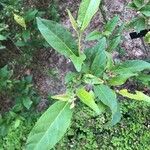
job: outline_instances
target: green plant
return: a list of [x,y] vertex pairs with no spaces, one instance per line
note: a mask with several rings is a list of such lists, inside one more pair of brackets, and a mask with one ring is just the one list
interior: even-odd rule
[[0,69],[0,94],[4,96],[6,96],[5,95],[13,101],[13,106],[12,110],[15,112],[22,111],[24,108],[28,110],[30,109],[32,105],[37,103],[38,101],[38,97],[36,93],[33,88],[32,81],[32,76],[27,76],[19,80],[13,78],[13,71],[8,68],[8,66],[6,66]]
[[[0,16],[1,20],[0,27],[0,54],[3,58],[0,62],[0,67],[2,67],[10,62],[15,61],[18,65],[22,64],[25,66],[30,66],[31,64],[31,60],[33,60],[35,52],[37,52],[37,48],[38,49],[42,47],[47,47],[47,43],[43,40],[41,36],[39,36],[38,30],[36,24],[36,17],[40,17],[47,16],[47,17],[52,19],[53,20],[59,21],[59,15],[56,16],[57,11],[56,2],[52,2],[49,7],[45,10],[39,10],[35,7],[31,8],[31,7],[26,6],[24,2],[19,0],[1,0],[0,5]],[[10,59],[6,59],[7,56]]]
[[62,150],[70,149],[69,150],[104,150],[108,149],[111,150],[115,149],[118,150],[130,150],[135,149],[139,150],[142,149],[149,150],[149,140],[150,136],[149,129],[149,115],[150,117],[149,110],[149,106],[142,102],[143,103],[139,103],[136,101],[130,101],[123,99],[122,99],[120,104],[121,106],[122,118],[121,122],[112,128],[106,128],[104,127],[104,123],[109,117],[109,115],[104,113],[99,116],[96,117],[94,113],[85,106],[80,103],[79,104],[74,113],[75,114],[72,120],[72,123],[70,128],[63,139],[55,146],[55,149],[57,150],[61,149]]
[[135,28],[138,32],[145,29],[149,29],[149,25],[150,9],[150,2],[148,1],[145,2],[144,0],[134,0],[130,3],[129,3],[128,7],[136,11],[138,15],[137,16],[137,17],[132,20],[129,25],[130,27]]
[[[118,91],[116,87],[120,86],[126,82],[129,78],[133,78],[138,76],[140,72],[150,69],[150,64],[144,61],[140,60],[130,60],[116,64],[113,60],[111,53],[114,48],[109,48],[109,46],[115,44],[116,40],[109,44],[107,37],[111,35],[115,28],[118,17],[113,18],[113,20],[108,23],[105,30],[98,40],[97,44],[92,47],[83,50],[82,42],[83,38],[83,33],[88,26],[92,18],[99,8],[100,0],[83,0],[81,3],[80,8],[78,13],[77,22],[73,17],[68,9],[69,17],[73,27],[77,34],[77,40],[75,40],[67,30],[59,24],[53,21],[37,18],[38,27],[41,33],[48,43],[58,52],[71,60],[76,70],[67,74],[66,79],[67,89],[65,94],[57,95],[51,98],[59,101],[54,104],[43,114],[34,127],[29,135],[27,142],[26,149],[29,150],[33,149],[36,150],[42,147],[43,150],[51,149],[63,136],[70,125],[73,111],[76,107],[77,102],[79,100],[93,110],[94,110],[97,115],[99,115],[105,111],[107,112],[111,111],[111,121],[107,122],[107,126],[112,126],[119,122],[121,118],[120,107],[117,98],[117,93],[129,98],[137,100],[145,101],[150,103],[150,97],[139,91],[133,94],[124,89]],[[77,45],[76,41],[79,43]]]
[[39,116],[40,113],[35,112],[35,109],[33,112],[29,111],[31,112],[16,113],[12,111],[7,112],[2,116],[0,118],[0,149],[5,150],[3,149],[10,150],[18,150],[23,149],[24,146],[26,141],[26,138],[30,131],[34,125],[34,124]]

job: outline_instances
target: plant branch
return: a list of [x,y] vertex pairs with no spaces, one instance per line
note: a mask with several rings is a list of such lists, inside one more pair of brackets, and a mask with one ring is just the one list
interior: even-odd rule
[[81,43],[82,33],[80,32],[78,32],[78,53],[80,57],[81,49]]

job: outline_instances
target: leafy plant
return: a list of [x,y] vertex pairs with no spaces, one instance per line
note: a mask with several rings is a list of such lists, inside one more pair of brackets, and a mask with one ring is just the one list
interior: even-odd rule
[[35,104],[36,104],[38,100],[38,97],[36,93],[33,88],[32,81],[32,76],[27,76],[19,80],[13,78],[13,71],[8,68],[8,66],[6,66],[0,69],[0,94],[5,95],[11,99],[12,101],[16,101],[15,102],[12,109],[14,112],[18,112],[24,110],[22,109],[26,109],[29,110],[35,102]]
[[[59,17],[57,14],[57,18],[55,14],[57,13],[56,9],[56,2],[52,2],[52,4],[50,4],[49,8],[45,10],[39,10],[35,7],[26,6],[24,2],[19,0],[1,0],[0,5],[0,16],[1,20],[0,27],[0,54],[3,59],[1,59],[0,63],[1,67],[8,64],[8,62],[13,61],[15,61],[18,65],[22,64],[26,66],[32,65],[31,64],[31,60],[33,60],[34,55],[33,55],[37,50],[38,49],[42,47],[47,47],[48,44],[42,38],[39,34],[36,24],[36,17],[42,17],[45,15],[49,18],[59,21]],[[6,59],[7,56],[10,59]]]
[[34,124],[39,116],[39,113],[35,112],[35,109],[34,111],[26,112],[16,113],[12,111],[10,111],[1,116],[0,117],[0,149],[5,149],[16,150],[23,149],[24,144],[25,146],[26,138],[27,136],[34,125]]
[[94,113],[89,109],[85,106],[80,103],[76,104],[78,105],[74,113],[75,114],[72,120],[72,123],[70,128],[63,138],[55,147],[56,150],[67,150],[65,149],[73,150],[77,149],[78,150],[99,150],[114,149],[118,150],[123,149],[127,150],[136,149],[143,149],[148,150],[149,148],[149,140],[150,136],[148,124],[150,115],[149,111],[149,107],[146,103],[142,102],[140,103],[136,101],[130,101],[123,99],[122,99],[120,104],[122,115],[122,121],[112,128],[105,128],[104,126],[104,122],[111,116],[108,114],[100,114],[102,115],[96,117]]
[[132,20],[129,25],[132,28],[136,27],[134,28],[139,32],[140,30],[149,29],[149,25],[150,9],[150,2],[148,1],[145,2],[144,0],[134,0],[130,3],[129,3],[128,7],[134,10],[138,13],[137,17]]
[[88,26],[92,18],[99,8],[100,0],[83,0],[81,3],[78,14],[77,20],[76,21],[68,9],[68,13],[72,26],[76,32],[77,38],[75,41],[70,32],[59,24],[53,21],[42,19],[38,17],[37,22],[38,28],[43,36],[50,45],[58,52],[63,55],[67,58],[71,60],[76,70],[76,71],[68,73],[66,77],[66,82],[67,88],[66,93],[54,96],[52,98],[59,101],[54,104],[43,114],[34,127],[29,135],[26,146],[27,150],[33,149],[36,150],[42,147],[43,150],[45,150],[53,148],[57,142],[61,139],[67,130],[70,125],[73,112],[79,99],[83,103],[91,109],[98,115],[105,111],[111,111],[112,116],[110,121],[107,124],[107,126],[112,126],[119,122],[121,118],[120,108],[117,97],[117,94],[120,94],[126,97],[131,98],[137,100],[145,100],[150,103],[149,97],[140,92],[135,95],[129,94],[125,89],[117,90],[116,86],[119,86],[125,83],[129,78],[133,78],[139,76],[140,73],[145,70],[150,70],[150,63],[140,60],[130,60],[116,64],[113,60],[111,53],[115,48],[117,46],[111,46],[111,50],[108,48],[112,45],[117,42],[107,44],[109,39],[107,37],[111,35],[114,30],[117,23],[118,17],[113,18],[110,22],[106,25],[105,30],[102,35],[98,32],[99,35],[97,44],[92,47],[85,49],[82,47],[83,34],[85,30]]

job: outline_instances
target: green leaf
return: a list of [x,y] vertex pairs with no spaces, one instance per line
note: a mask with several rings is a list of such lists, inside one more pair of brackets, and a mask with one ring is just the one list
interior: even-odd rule
[[78,56],[78,47],[75,41],[69,32],[63,27],[57,23],[53,21],[49,21],[44,19],[38,18],[37,17],[37,21],[38,27],[41,33],[48,43],[57,51],[61,54],[67,57],[68,58],[70,58],[74,65],[77,71],[80,73],[83,62],[85,59],[86,58],[84,54]]
[[104,83],[105,82],[101,79],[97,77],[92,75],[93,74],[85,74],[83,77],[83,82],[87,84],[95,85]]
[[70,58],[71,55],[78,55],[78,47],[75,41],[70,33],[63,27],[59,24],[53,21],[45,20],[46,19],[37,18],[37,20],[38,28],[43,36],[50,45],[57,51],[61,54],[65,56]]
[[95,59],[94,57],[93,62],[91,66],[91,70],[93,75],[98,76],[102,75],[102,74],[104,71],[107,64],[107,57],[105,52],[106,46],[106,38],[102,38],[104,39],[101,39],[95,47],[95,48],[97,52],[96,54],[95,52]]
[[80,72],[82,67],[82,65],[85,59],[86,59],[86,55],[84,53],[82,54],[78,57],[75,55],[71,55],[70,58],[74,65],[77,71]]
[[146,22],[144,17],[139,17],[137,21],[136,22],[135,29],[136,27],[137,32],[141,32],[140,31],[145,29],[146,27]]
[[144,17],[136,17],[138,18],[134,18],[127,26],[129,28],[135,28],[137,32],[141,32],[140,31],[145,29],[146,28],[146,24],[145,19]]
[[146,5],[140,9],[140,12],[146,16],[146,17],[150,17],[150,5]]
[[78,26],[75,19],[74,18],[69,10],[67,10],[70,20],[71,23],[74,30],[77,31],[78,30]]
[[26,12],[25,17],[24,17],[27,22],[29,22],[35,19],[36,15],[38,12],[39,11],[35,9],[35,10],[30,9],[30,10]]
[[114,63],[113,59],[112,54],[106,51],[107,61],[106,69],[109,70],[112,68],[113,68],[114,64]]
[[110,123],[108,124],[112,126],[119,122],[121,118],[120,110],[117,100],[115,92],[111,90],[108,86],[102,85],[96,85],[98,86],[94,86],[94,90],[95,94],[98,98],[101,101],[107,106],[111,109],[112,113],[112,119]]
[[0,41],[1,41],[8,39],[4,36],[0,34]]
[[78,76],[77,73],[73,72],[68,72],[65,77],[65,84],[69,84],[70,82],[75,81]]
[[24,32],[23,30],[22,36],[25,42],[26,41],[30,39],[30,34],[31,36],[30,30],[25,30]]
[[102,35],[99,31],[95,30],[87,35],[85,40],[88,41],[98,40],[102,38]]
[[34,127],[29,135],[26,146],[26,150],[38,150],[42,148],[42,150],[45,150],[52,149],[58,141],[62,138],[70,124],[72,116],[72,111],[70,108],[69,103],[58,101],[49,108],[40,118]]
[[81,4],[80,5],[78,16],[78,23],[81,28],[81,31],[84,31],[86,29],[90,22],[92,18],[98,10],[101,0],[82,0]]
[[135,9],[138,9],[134,2],[130,2],[127,6],[127,8],[133,9],[137,10]]
[[106,39],[105,37],[101,39],[94,47],[85,49],[85,52],[84,50],[86,57],[85,63],[84,70],[85,68],[84,72],[87,73],[93,74],[95,76],[99,77],[101,74],[102,76],[102,74],[105,69],[107,65],[107,58],[105,48],[106,50]]
[[150,103],[150,97],[139,91],[135,91],[135,94],[130,93],[126,90],[128,89],[123,89],[119,91],[119,94],[123,96],[124,97],[126,97],[134,100],[143,101]]
[[148,32],[144,38],[144,40],[146,43],[150,43],[150,32]]
[[5,67],[4,65],[4,67],[0,69],[0,78],[5,78],[9,79],[11,77],[12,73],[12,71],[9,71],[7,64]]
[[64,94],[57,95],[50,97],[53,99],[63,101],[67,101],[71,102],[72,99],[73,101],[73,97],[70,93],[66,93]]
[[136,76],[139,74],[128,73],[126,74],[122,74],[118,75],[115,77],[111,78],[108,80],[108,84],[110,84],[112,86],[118,86],[124,84],[127,80],[128,79],[131,77]]
[[24,97],[23,99],[22,97],[24,107],[25,107],[29,110],[32,104],[33,103],[29,97]]
[[122,64],[116,66],[111,70],[115,73],[120,74],[137,73],[147,69],[150,70],[150,63],[146,62],[142,60],[129,60],[127,61],[122,63]]
[[119,16],[116,16],[110,20],[106,25],[105,27],[105,31],[103,32],[109,32],[111,34],[117,25],[119,20]]
[[138,7],[139,8],[143,6],[144,2],[144,0],[133,0],[133,1],[137,8]]
[[98,114],[100,114],[100,110],[96,103],[95,102],[92,94],[88,92],[83,88],[79,89],[76,91],[76,94],[82,102],[88,106],[92,109]]
[[149,86],[150,84],[150,75],[142,73],[140,75],[139,73],[139,77],[138,75],[136,79],[142,82],[144,85]]
[[116,49],[120,43],[121,41],[121,36],[117,36],[117,37],[111,40],[109,45],[108,48],[107,48],[109,52],[110,52]]
[[26,24],[24,18],[16,14],[14,14],[14,19],[18,24],[26,29]]

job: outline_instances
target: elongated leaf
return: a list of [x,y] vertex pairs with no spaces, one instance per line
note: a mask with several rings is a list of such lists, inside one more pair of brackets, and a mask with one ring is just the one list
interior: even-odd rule
[[150,97],[139,91],[135,91],[135,94],[130,93],[126,90],[128,89],[123,89],[119,91],[119,95],[120,94],[123,96],[134,100],[143,101],[150,103]]
[[136,10],[137,9],[138,9],[134,2],[129,2],[127,6],[127,8]]
[[74,65],[77,71],[80,73],[83,62],[85,59],[86,58],[84,54],[78,56],[78,47],[75,41],[69,32],[63,27],[57,23],[53,21],[49,21],[44,19],[37,18],[37,21],[38,27],[41,33],[48,43],[57,51],[68,58],[70,58]]
[[103,71],[104,71],[107,64],[107,57],[105,52],[106,46],[106,38],[102,38],[104,39],[101,39],[97,45],[94,47],[97,49],[97,53],[95,53],[95,59],[94,57],[93,62],[91,66],[91,70],[93,74],[93,75],[98,76],[102,75]]
[[45,20],[46,19],[37,18],[37,20],[38,28],[43,36],[50,45],[57,51],[63,55],[70,58],[71,55],[77,55],[78,48],[76,43],[75,42],[75,41],[69,32],[63,27],[59,24],[53,21]]
[[123,74],[117,75],[117,76],[112,78],[108,80],[108,84],[110,84],[112,86],[118,86],[124,84],[127,80],[128,79],[131,77],[136,76],[139,74],[130,73],[126,73],[128,74]]
[[76,93],[77,95],[81,101],[92,109],[98,114],[100,114],[100,112],[99,108],[95,102],[92,94],[88,92],[83,88],[79,89],[76,91]]
[[63,101],[70,101],[74,98],[73,97],[70,93],[66,93],[64,94],[57,95],[50,97],[53,99]]
[[118,65],[112,69],[113,72],[119,74],[124,74],[133,73],[137,73],[147,69],[150,70],[150,63],[140,60],[128,60],[128,61],[121,63],[123,64]]
[[146,5],[140,9],[140,12],[144,14],[145,16],[150,17],[150,5]]
[[98,40],[102,38],[102,35],[99,31],[95,30],[87,35],[85,40],[88,41]]
[[107,55],[105,50],[106,48],[106,38],[102,38],[94,47],[86,49],[85,50],[86,59],[85,64],[86,65],[85,68],[86,68],[85,71],[86,73],[90,73],[89,72],[93,74],[95,76],[100,77],[105,69],[107,65]]
[[133,1],[137,8],[138,7],[139,8],[143,6],[144,2],[144,0],[133,0]]
[[77,71],[80,72],[82,67],[82,65],[85,59],[86,59],[86,55],[84,53],[82,54],[78,57],[75,55],[71,55],[70,58],[74,65]]
[[101,101],[107,106],[111,109],[112,113],[112,119],[110,123],[108,123],[112,126],[114,125],[120,121],[121,117],[120,109],[117,101],[116,95],[108,86],[102,85],[96,85],[98,86],[94,86],[94,91],[99,100]]
[[108,48],[107,48],[109,52],[110,52],[116,49],[121,41],[121,36],[117,36],[117,37],[111,40]]
[[150,32],[148,32],[144,38],[144,40],[146,43],[150,43]]
[[74,30],[77,31],[78,30],[78,26],[75,19],[74,18],[69,10],[67,10],[69,17],[71,23]]
[[115,28],[117,25],[119,20],[119,16],[116,16],[113,18],[106,24],[105,31],[106,33],[106,31],[112,33]]
[[34,127],[29,135],[26,146],[26,150],[38,150],[42,149],[43,150],[47,150],[52,149],[57,142],[62,138],[70,124],[72,115],[72,111],[69,107],[69,104],[65,102],[59,102],[61,101],[57,102],[53,105],[43,114]]
[[84,31],[89,24],[91,20],[94,15],[98,10],[101,0],[82,0],[79,10],[78,17],[78,22],[80,27],[81,25],[81,31]]
[[107,61],[106,69],[111,70],[109,69],[113,68],[114,64],[113,58],[111,53],[110,53],[106,51]]
[[97,77],[92,75],[93,74],[86,74],[83,76],[83,80],[86,84],[95,85],[96,85],[104,83],[105,82],[101,79]]
[[18,24],[26,29],[26,24],[24,18],[16,14],[14,14],[14,19]]
[[36,10],[30,9],[26,12],[25,17],[25,19],[28,23],[29,22],[35,19],[36,15],[38,12],[38,10],[34,9]]

